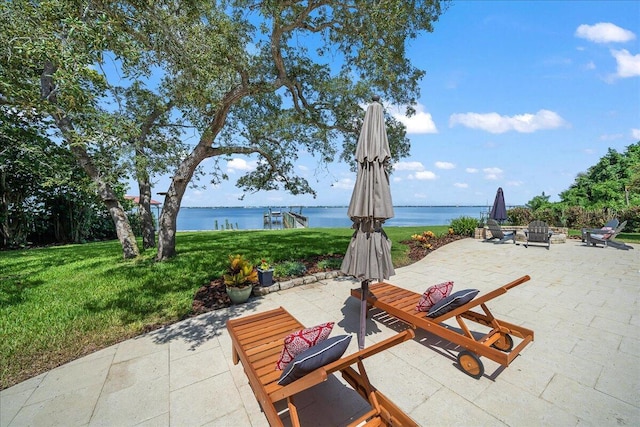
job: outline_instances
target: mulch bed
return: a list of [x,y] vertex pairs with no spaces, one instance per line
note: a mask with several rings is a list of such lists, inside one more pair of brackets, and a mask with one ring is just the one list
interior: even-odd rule
[[[221,278],[213,280],[208,284],[203,286],[196,292],[192,306],[192,311],[191,315],[194,316],[207,312],[227,307],[232,304],[226,292],[225,286]],[[409,246],[410,250],[408,256],[412,263],[420,260],[437,249],[447,244],[466,237],[458,235],[445,235],[430,240],[431,247],[427,248],[415,241],[409,240],[400,242]],[[306,270],[305,275],[320,272],[325,270],[318,268],[317,264],[322,260],[331,257],[319,257],[309,260],[300,260],[299,262],[305,264]],[[279,277],[278,280],[286,280],[291,279],[290,277]]]
[[427,248],[423,245],[413,240],[402,241],[401,243],[409,246],[410,250],[408,256],[412,263],[421,260],[430,253],[447,244],[468,237],[464,236],[451,234],[441,236],[431,239],[429,242],[431,246]]
[[[232,304],[227,294],[222,278],[210,281],[212,282],[199,288],[195,295],[192,307],[192,315],[197,315],[214,310],[230,306]],[[307,260],[299,260],[299,262],[305,265],[306,270],[304,275],[310,275],[327,270],[318,267],[318,263],[323,260],[334,258],[343,258],[341,257],[322,256]],[[277,277],[280,281],[292,279],[294,277]]]

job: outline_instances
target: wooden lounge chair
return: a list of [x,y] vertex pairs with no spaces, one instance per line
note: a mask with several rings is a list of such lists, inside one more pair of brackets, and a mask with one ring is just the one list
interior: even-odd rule
[[[362,361],[366,358],[416,336],[412,330],[407,330],[392,337],[321,367],[286,385],[277,384],[282,372],[275,369],[285,338],[289,334],[305,327],[284,309],[281,307],[277,309],[227,321],[227,327],[232,340],[232,352],[234,364],[241,362],[252,389],[271,427],[284,425],[274,404],[286,398],[292,425],[296,426],[300,425],[297,409],[294,401],[294,395],[325,381],[330,374],[341,372],[343,378],[371,405],[372,409],[351,424],[355,426],[364,422],[368,425],[418,426],[415,422],[397,406],[374,387],[370,383]],[[357,371],[350,366],[355,364],[359,367]]]
[[[534,332],[529,329],[496,319],[489,310],[486,303],[516,286],[528,281],[530,277],[526,275],[477,298],[436,318],[427,317],[427,313],[415,311],[415,307],[421,296],[420,294],[383,282],[370,285],[367,300],[370,305],[380,309],[415,328],[419,328],[467,349],[460,352],[457,357],[459,365],[465,373],[477,379],[484,375],[484,367],[479,356],[487,357],[505,367],[509,365],[534,338]],[[483,336],[477,339],[464,321],[465,319],[490,328]],[[458,322],[461,332],[442,322],[453,318]],[[351,295],[360,299],[360,289],[351,289]],[[515,348],[512,336],[518,337],[521,341]],[[484,313],[479,313],[471,309],[479,306]]]
[[591,229],[587,228],[581,228],[581,238],[582,242],[586,242],[587,233],[596,234],[605,234],[609,231],[613,230],[619,226],[619,220],[616,218],[608,221],[603,227]]
[[492,219],[487,219],[487,226],[491,234],[490,238],[485,239],[485,241],[489,241],[497,239],[497,243],[503,243],[511,239],[515,244],[515,236],[516,232],[513,230],[507,231],[500,226],[496,221]]
[[549,228],[547,222],[536,220],[529,223],[527,230],[524,230],[526,240],[524,246],[528,247],[529,243],[542,243],[547,245],[547,249],[550,249],[550,240],[553,233]]
[[609,231],[598,230],[598,233],[591,233],[591,231],[587,231],[585,241],[587,245],[602,245],[605,247],[612,247],[624,250],[633,249],[633,247],[622,242],[614,240],[617,234],[618,234],[623,230],[626,225],[627,221],[624,221],[613,230]]

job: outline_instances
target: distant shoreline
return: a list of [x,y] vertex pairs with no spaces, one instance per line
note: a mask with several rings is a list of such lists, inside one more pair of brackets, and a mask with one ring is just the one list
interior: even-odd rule
[[[182,206],[181,209],[247,209],[253,209],[286,208],[348,208],[348,205],[272,205],[268,206]],[[394,205],[394,208],[467,208],[490,208],[492,205]]]

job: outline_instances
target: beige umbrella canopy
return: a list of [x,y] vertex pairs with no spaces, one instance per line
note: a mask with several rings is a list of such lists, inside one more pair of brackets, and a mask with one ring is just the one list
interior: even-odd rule
[[366,323],[366,296],[368,292],[368,283],[374,279],[383,280],[395,274],[391,259],[391,242],[387,237],[382,227],[383,223],[394,215],[389,184],[388,166],[390,151],[385,126],[383,109],[378,97],[374,97],[366,112],[356,151],[358,166],[356,181],[347,213],[353,222],[354,233],[344,258],[341,268],[342,273],[361,279],[362,292],[359,347],[363,349]]

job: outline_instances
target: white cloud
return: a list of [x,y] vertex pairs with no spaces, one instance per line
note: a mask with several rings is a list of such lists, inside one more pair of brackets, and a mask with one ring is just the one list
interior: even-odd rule
[[455,168],[455,164],[449,162],[437,161],[435,164],[436,168],[441,169],[450,170],[448,169],[453,169]]
[[476,173],[480,171],[476,168],[467,168],[464,170],[468,173]]
[[621,134],[603,134],[605,135],[601,135],[599,139],[603,141],[608,141],[617,140],[623,138],[623,135]]
[[592,61],[589,62],[583,65],[583,69],[588,70],[592,70],[596,69],[596,66],[594,62]]
[[586,148],[585,150],[584,148],[584,152],[587,154],[594,154],[595,152],[595,150],[590,148]]
[[456,113],[451,115],[449,120],[450,128],[458,124],[470,128],[483,130],[492,133],[504,133],[510,131],[514,131],[522,133],[529,133],[544,129],[553,129],[567,125],[566,121],[555,112],[547,110],[540,110],[534,114],[527,113],[513,116],[502,116],[497,113]]
[[616,50],[611,49],[611,53],[616,60],[617,64],[617,69],[616,76],[622,78],[640,76],[640,54],[633,55],[629,53],[626,49]]
[[455,183],[453,184],[455,187],[462,188],[468,188],[468,184],[466,183]]
[[309,167],[305,165],[300,164],[296,166],[300,171],[304,172],[308,172],[310,169]]
[[332,188],[347,190],[353,190],[355,182],[352,178],[342,178],[332,184]]
[[390,107],[389,112],[394,118],[404,124],[406,127],[408,134],[434,134],[439,132],[432,118],[431,114],[425,111],[425,107],[421,104],[417,104],[415,107],[416,113],[411,117],[406,117],[400,107]]
[[508,181],[507,184],[509,186],[520,186],[524,183],[521,181]]
[[411,162],[399,162],[395,164],[394,165],[394,170],[399,171],[419,171],[424,170],[424,165],[420,162],[415,161]]
[[633,128],[631,131],[631,134],[632,138],[637,139],[635,140],[640,140],[640,129]]
[[426,171],[419,171],[409,176],[409,179],[422,180],[433,180],[437,179],[437,176],[433,172],[424,170]]
[[502,178],[503,171],[499,168],[495,167],[491,167],[489,168],[484,168],[483,171],[485,174],[485,179],[490,180],[497,180]]
[[247,162],[245,159],[235,158],[227,162],[227,173],[235,173],[239,171],[250,171],[255,169],[255,162]]
[[594,25],[583,24],[578,27],[575,33],[575,37],[583,38],[596,43],[625,42],[635,39],[635,34],[631,31],[622,28],[612,23],[598,23]]

